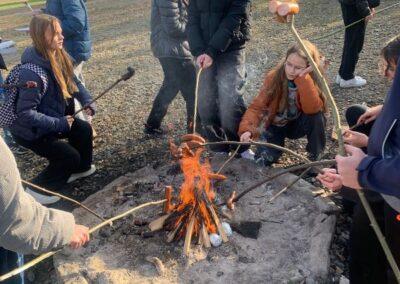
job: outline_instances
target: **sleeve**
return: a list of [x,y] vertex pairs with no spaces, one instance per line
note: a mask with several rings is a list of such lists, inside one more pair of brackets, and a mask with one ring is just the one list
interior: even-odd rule
[[365,17],[369,15],[370,15],[370,13],[369,4],[367,0],[356,0],[356,2],[355,2],[357,10],[360,15],[360,16]]
[[198,56],[205,53],[207,46],[203,38],[202,34],[200,17],[200,13],[197,7],[196,0],[189,1],[189,9],[187,29],[186,31],[188,39],[191,52],[194,56]]
[[257,138],[260,134],[258,130],[262,119],[267,114],[268,108],[269,103],[267,95],[267,91],[270,85],[271,85],[271,81],[273,77],[273,73],[271,72],[267,74],[262,86],[257,97],[252,101],[248,108],[243,116],[239,126],[238,135],[240,136],[247,131],[251,132],[253,138]]
[[400,156],[396,156],[392,158],[386,159],[381,159],[380,157],[366,156],[361,162],[357,168],[358,172],[358,180],[360,184],[363,188],[377,192],[395,196],[400,197],[400,192],[399,188],[400,182]]
[[30,70],[22,69],[21,68],[19,81],[23,84],[28,81],[34,81],[38,84],[37,88],[21,88],[19,92],[16,109],[18,120],[21,124],[28,125],[32,127],[36,127],[46,129],[49,131],[57,133],[60,132],[65,133],[69,131],[69,126],[66,118],[64,116],[59,118],[46,115],[40,112],[38,112],[38,108],[41,102],[42,97],[40,92],[43,88],[42,80],[37,74]]
[[69,0],[67,1],[60,1],[63,14],[64,17],[61,20],[61,25],[64,37],[69,37],[74,36],[83,32],[86,26],[86,8],[82,6],[81,1],[77,0]]
[[242,21],[245,18],[249,8],[249,0],[233,0],[230,7],[228,12],[220,23],[219,27],[211,39],[208,45],[206,52],[209,56],[215,59],[217,52],[225,50],[229,45],[231,43],[234,31],[238,30]]
[[10,250],[26,254],[35,253],[37,254],[54,249],[60,248],[65,245],[69,244],[72,237],[75,221],[72,214],[58,210],[46,208],[38,203],[29,195],[23,191],[19,174],[14,158],[2,139],[0,139],[0,159],[3,166],[0,169],[0,246]]
[[187,35],[185,34],[187,21],[181,14],[177,1],[167,0],[156,0],[155,2],[158,6],[161,18],[161,24],[164,32],[172,37],[179,38],[183,38]]
[[[92,101],[92,98],[89,92],[79,79],[75,76],[74,79],[79,91],[76,93],[72,95],[77,98],[80,103],[84,106],[88,104]],[[90,106],[89,106],[93,113],[93,115],[95,114],[96,110],[96,105],[95,103],[91,103]]]
[[319,112],[323,110],[324,104],[320,96],[313,80],[309,74],[305,75],[307,76],[301,77],[297,77],[294,81],[298,90],[299,97],[298,102],[301,109],[305,114],[314,114]]

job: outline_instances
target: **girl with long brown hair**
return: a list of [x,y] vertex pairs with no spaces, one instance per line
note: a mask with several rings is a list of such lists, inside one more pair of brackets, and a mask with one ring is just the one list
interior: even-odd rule
[[[306,136],[308,141],[306,148],[310,159],[316,160],[323,151],[325,146],[325,97],[305,54],[298,45],[294,45],[288,49],[285,57],[272,71],[268,72],[258,95],[249,106],[241,121],[238,133],[242,141],[254,140],[259,138],[273,144],[284,146],[284,138],[296,139]],[[278,160],[281,155],[281,151],[265,147],[258,147],[255,158],[267,167]],[[306,46],[314,60],[323,72],[319,51],[312,43],[305,41]],[[264,119],[264,122],[260,130],[260,124]]]
[[[21,59],[22,64],[31,64],[37,68],[37,73],[27,69],[20,69],[20,83],[23,84],[28,81],[33,81],[37,82],[37,88],[20,88],[17,104],[17,119],[13,124],[10,129],[16,142],[39,155],[48,159],[49,164],[32,182],[38,185],[53,189],[82,177],[93,174],[96,168],[92,164],[92,132],[89,123],[73,117],[74,109],[73,99],[77,98],[83,105],[90,103],[91,99],[90,95],[80,81],[74,76],[72,62],[69,55],[63,48],[63,39],[62,30],[58,19],[52,16],[43,14],[33,17],[30,24],[30,35],[33,42],[32,47],[28,47],[24,52]],[[30,190],[32,194],[44,203],[52,203],[54,199],[45,198]],[[88,115],[93,115],[96,107],[92,105],[85,110]]]

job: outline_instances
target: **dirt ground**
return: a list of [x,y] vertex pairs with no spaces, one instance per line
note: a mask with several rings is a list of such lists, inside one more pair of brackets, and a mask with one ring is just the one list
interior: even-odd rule
[[[121,0],[117,1],[99,0],[89,0],[88,4],[93,44],[93,56],[83,69],[87,86],[93,95],[97,95],[121,76],[126,70],[127,65],[136,68],[136,76],[129,81],[120,84],[107,96],[98,101],[98,112],[93,123],[99,135],[96,141],[94,159],[97,169],[96,174],[82,181],[67,186],[59,191],[81,200],[102,188],[111,181],[124,174],[146,166],[157,167],[169,161],[167,138],[177,138],[184,132],[185,118],[183,101],[180,97],[172,103],[163,125],[169,129],[167,137],[155,139],[143,134],[143,124],[150,110],[153,99],[161,84],[162,78],[162,71],[158,62],[151,54],[149,40],[150,0]],[[385,41],[398,34],[397,25],[400,14],[398,6],[378,14],[368,25],[365,44],[356,71],[357,75],[363,76],[368,82],[367,86],[357,89],[342,90],[331,82],[331,88],[342,115],[348,106],[355,103],[378,104],[382,102],[389,85],[378,76],[377,61],[380,49]],[[249,101],[257,94],[264,73],[277,63],[293,40],[290,33],[285,25],[278,24],[268,12],[266,0],[253,0],[253,8],[252,39],[246,47],[248,80],[246,88],[245,100]],[[332,0],[302,0],[300,15],[296,19],[296,26],[301,36],[313,41],[331,62],[327,77],[333,83],[340,63],[343,40],[343,31],[325,38],[320,38],[343,27],[339,4]],[[8,66],[16,64],[23,49],[30,44],[29,36],[14,30],[28,25],[30,16],[13,14],[27,10],[22,8],[0,12],[0,36],[6,39],[12,39],[17,43],[18,55],[6,58]],[[30,179],[43,168],[45,161],[30,153],[16,157],[23,179]],[[288,143],[289,147],[304,154],[304,140],[300,144]],[[396,0],[381,0],[381,9],[398,2]],[[61,202],[58,206],[63,208],[72,209],[70,204]],[[293,161],[285,155],[281,162],[287,164]],[[328,139],[327,150],[332,142]],[[327,134],[331,132],[330,125]]]

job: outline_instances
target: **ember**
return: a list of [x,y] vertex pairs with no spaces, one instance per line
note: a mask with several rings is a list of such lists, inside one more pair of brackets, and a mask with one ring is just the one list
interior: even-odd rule
[[165,215],[153,221],[149,226],[152,231],[163,229],[169,231],[166,241],[170,242],[185,238],[184,249],[185,255],[189,254],[192,237],[198,240],[198,243],[206,247],[211,247],[209,235],[218,233],[224,243],[228,240],[217,214],[214,203],[215,193],[212,181],[221,181],[227,179],[223,175],[212,173],[210,165],[208,161],[202,158],[205,140],[201,136],[190,134],[182,136],[182,142],[179,147],[170,141],[170,148],[173,156],[179,159],[181,169],[184,176],[184,181],[181,187],[179,195],[179,200],[177,204],[172,204],[172,186],[166,186],[165,191],[165,199],[167,199],[164,208]]

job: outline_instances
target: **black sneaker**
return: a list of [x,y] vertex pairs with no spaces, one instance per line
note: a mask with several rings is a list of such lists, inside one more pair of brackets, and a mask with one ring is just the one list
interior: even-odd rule
[[162,135],[164,134],[164,130],[161,128],[154,128],[147,124],[144,124],[144,128],[143,132],[146,134],[153,135]]

